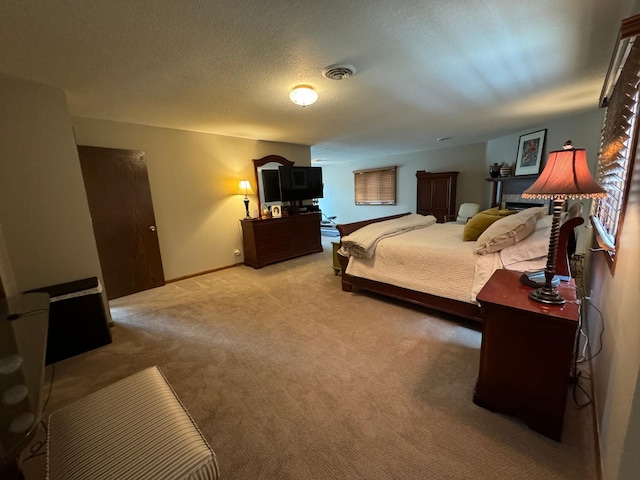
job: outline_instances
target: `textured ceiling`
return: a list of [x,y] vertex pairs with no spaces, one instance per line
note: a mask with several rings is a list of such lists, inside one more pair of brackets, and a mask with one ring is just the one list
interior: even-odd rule
[[[312,145],[312,158],[331,161],[373,157],[489,140],[553,118],[595,109],[621,20],[631,14],[635,0],[395,0],[298,0],[247,1],[243,0],[99,0],[3,0],[0,4],[0,72],[65,89],[71,115],[190,130],[248,138]],[[292,104],[288,96],[292,87],[300,83],[311,84],[320,95],[317,104],[303,108]],[[335,81],[322,78],[321,69],[335,63],[353,64],[359,72],[349,80]],[[453,137],[445,142],[437,142],[437,137]]]

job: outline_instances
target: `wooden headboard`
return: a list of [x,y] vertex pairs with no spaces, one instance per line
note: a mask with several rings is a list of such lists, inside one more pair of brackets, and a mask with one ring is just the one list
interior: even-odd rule
[[367,220],[345,224],[341,224],[335,225],[340,234],[341,238],[357,230],[362,227],[370,224],[402,217],[411,214],[411,212],[407,212],[405,213],[399,214]]

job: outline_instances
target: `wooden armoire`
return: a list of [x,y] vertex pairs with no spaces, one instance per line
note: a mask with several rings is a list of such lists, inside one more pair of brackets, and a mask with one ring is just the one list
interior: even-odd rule
[[456,189],[458,172],[427,172],[422,170],[416,172],[417,182],[417,213],[424,215],[434,215],[439,223],[456,220]]

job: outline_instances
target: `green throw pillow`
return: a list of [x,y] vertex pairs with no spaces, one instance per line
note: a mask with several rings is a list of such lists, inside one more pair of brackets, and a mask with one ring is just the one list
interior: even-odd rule
[[495,207],[481,212],[470,218],[464,226],[463,237],[463,241],[473,241],[478,239],[479,237],[490,225],[506,216],[516,213],[516,211],[510,210],[501,210],[497,207]]

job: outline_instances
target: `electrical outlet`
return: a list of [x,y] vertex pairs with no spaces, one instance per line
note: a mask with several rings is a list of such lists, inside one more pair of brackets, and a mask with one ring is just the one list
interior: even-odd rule
[[235,249],[237,250],[234,250],[234,255],[236,256],[240,256],[241,254],[240,250],[239,249]]

